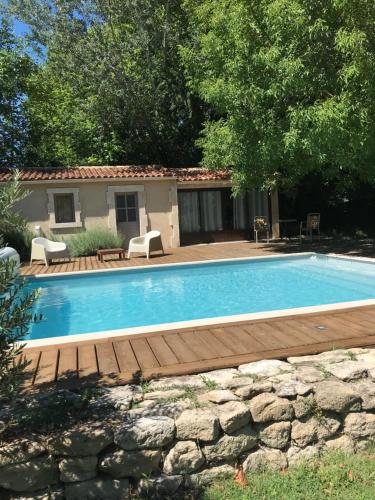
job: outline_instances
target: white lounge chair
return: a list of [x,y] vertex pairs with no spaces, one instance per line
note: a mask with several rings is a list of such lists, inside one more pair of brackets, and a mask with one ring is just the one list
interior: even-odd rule
[[155,230],[147,233],[145,235],[133,238],[129,241],[128,254],[127,256],[129,259],[132,253],[146,253],[147,258],[148,260],[150,256],[150,252],[155,251],[162,251],[164,256],[164,252],[161,237],[161,233]]
[[267,243],[269,243],[270,233],[270,227],[267,216],[255,216],[254,219],[254,230],[255,242],[258,243],[258,234],[261,233],[266,233],[267,239]]
[[55,258],[70,258],[68,249],[65,243],[61,242],[57,242],[49,240],[43,237],[37,237],[32,240],[32,247],[31,251],[30,266],[34,260],[43,260],[46,266],[48,266],[51,260]]

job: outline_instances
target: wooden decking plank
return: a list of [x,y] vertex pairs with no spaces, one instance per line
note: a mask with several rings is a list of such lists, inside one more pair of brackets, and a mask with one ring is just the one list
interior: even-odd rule
[[160,366],[165,366],[178,363],[178,359],[165,340],[162,336],[158,337],[151,337],[147,340],[154,354],[157,359]]
[[189,345],[191,349],[195,352],[199,360],[206,359],[210,359],[215,357],[211,348],[199,337],[199,333],[195,331],[190,331],[186,332],[182,332],[180,335],[183,339],[185,343]]
[[205,342],[217,357],[222,356],[222,357],[229,356],[234,354],[232,350],[228,348],[226,344],[219,340],[211,331],[207,330],[202,330],[198,332],[201,339]]
[[264,322],[260,322],[253,325],[258,340],[265,345],[265,349],[275,349],[291,347],[296,344],[295,342],[291,342],[289,338],[288,340],[283,333],[273,327],[271,323]]
[[95,348],[95,344],[87,344],[83,345],[78,345],[78,374],[79,378],[83,378],[90,377],[98,375],[98,368]]
[[57,375],[58,379],[73,379],[78,377],[78,358],[77,347],[68,347],[66,348],[60,349],[59,356],[59,360],[58,364]]
[[44,384],[54,382],[56,378],[59,351],[57,349],[49,351],[41,351],[41,355],[38,366],[34,381],[35,384]]
[[99,373],[107,375],[116,375],[120,372],[113,346],[111,342],[104,343],[96,344],[96,350],[97,358]]
[[318,344],[311,344],[307,346],[295,346],[283,349],[271,350],[258,353],[251,353],[223,358],[216,358],[208,360],[204,360],[164,367],[160,367],[157,371],[147,370],[144,373],[145,378],[152,378],[155,376],[168,376],[189,374],[236,366],[242,364],[265,359],[279,358],[283,359],[290,356],[300,356],[314,354],[335,348],[345,348],[367,346],[374,346],[375,342],[373,336],[366,336],[353,339],[342,339],[335,343],[329,341]]
[[120,372],[130,372],[134,373],[139,371],[140,368],[131,346],[129,340],[124,340],[118,341],[113,342],[113,344],[120,370]]
[[41,355],[41,350],[29,351],[26,349],[22,352],[21,358],[25,358],[28,363],[27,367],[25,368],[24,375],[23,387],[29,386],[33,384],[37,369]]
[[276,328],[284,334],[295,341],[297,345],[310,344],[316,342],[314,336],[300,330],[297,323],[288,324],[284,321],[280,321],[278,322],[273,322],[272,324],[274,328]]
[[142,370],[145,369],[158,367],[160,366],[150,346],[145,338],[141,338],[139,339],[134,339],[130,341],[133,350],[139,365]]
[[231,335],[223,328],[210,328],[210,332],[230,351],[232,351],[233,355],[237,354],[241,354],[243,351],[243,345],[235,336]]
[[189,345],[184,342],[183,337],[176,333],[172,334],[164,335],[164,339],[175,355],[180,362],[181,363],[185,363],[195,361],[197,361],[199,358],[195,352],[191,349]]
[[247,334],[250,338],[252,342],[254,347],[253,348],[255,352],[262,351],[270,347],[266,336],[259,331],[259,328],[257,331],[257,325],[246,324],[242,324],[241,327]]

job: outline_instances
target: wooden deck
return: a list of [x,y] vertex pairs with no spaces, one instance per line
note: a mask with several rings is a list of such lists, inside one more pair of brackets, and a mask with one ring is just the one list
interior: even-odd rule
[[[257,244],[250,242],[238,242],[233,243],[202,245],[196,245],[165,250],[165,256],[155,252],[149,260],[142,256],[132,257],[131,259],[119,260],[117,256],[105,257],[105,262],[99,262],[96,256],[73,258],[71,262],[60,260],[55,260],[48,268],[42,262],[35,262],[32,266],[24,264],[21,270],[24,275],[46,274],[89,270],[108,269],[115,269],[138,266],[203,261],[215,259],[236,258],[240,257],[263,256],[277,253],[274,246],[261,243]],[[298,251],[309,251],[303,248]]]
[[375,306],[330,312],[266,320],[238,323],[232,325],[207,327],[103,339],[45,347],[41,348],[25,349],[25,356],[30,361],[25,387],[39,389],[48,385],[75,386],[85,383],[98,383],[123,384],[163,376],[188,374],[235,366],[245,363],[268,358],[277,358],[282,359],[294,355],[306,355],[336,348],[344,348],[364,346],[375,346]]

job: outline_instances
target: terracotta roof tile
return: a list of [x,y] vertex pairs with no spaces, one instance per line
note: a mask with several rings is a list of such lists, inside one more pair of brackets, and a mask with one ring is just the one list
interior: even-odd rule
[[[174,178],[180,182],[230,180],[230,174],[229,170],[213,171],[200,167],[173,168],[156,165],[142,165],[138,166],[130,165],[125,166],[86,166],[66,168],[26,168],[21,170],[21,181],[39,181],[97,179],[125,179],[148,178]],[[0,182],[4,182],[10,179],[12,173],[12,169],[0,168]]]

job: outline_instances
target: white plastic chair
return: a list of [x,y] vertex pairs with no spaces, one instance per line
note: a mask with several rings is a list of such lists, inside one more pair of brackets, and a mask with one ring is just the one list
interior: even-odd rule
[[146,253],[147,258],[148,260],[150,256],[150,252],[161,250],[164,256],[164,251],[162,243],[160,231],[153,230],[145,234],[145,235],[133,238],[129,241],[128,254],[127,256],[129,259],[132,253]]
[[266,233],[267,235],[267,243],[269,243],[270,233],[270,227],[267,216],[255,216],[254,219],[254,230],[255,242],[258,243],[258,234],[261,233]]
[[34,260],[43,260],[47,267],[52,259],[57,258],[70,258],[68,249],[65,243],[52,241],[42,237],[37,237],[32,240],[32,247],[31,251],[30,266]]

